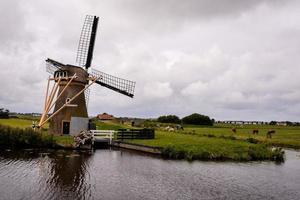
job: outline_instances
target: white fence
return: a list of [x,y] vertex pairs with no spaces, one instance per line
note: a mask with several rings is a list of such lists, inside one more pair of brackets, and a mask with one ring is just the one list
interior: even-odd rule
[[112,145],[112,140],[114,136],[115,131],[113,130],[89,130],[92,132],[93,136],[93,140],[95,141],[99,140],[98,141],[108,140],[110,145],[111,143]]

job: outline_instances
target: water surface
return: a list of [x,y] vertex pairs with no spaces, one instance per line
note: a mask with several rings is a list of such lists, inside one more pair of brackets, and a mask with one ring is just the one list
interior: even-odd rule
[[80,151],[47,150],[41,151],[28,150],[19,152],[11,151],[0,151],[0,199],[128,199],[281,199],[300,199],[300,152],[290,150],[286,150],[286,161],[280,165],[273,162],[249,162],[245,163],[225,162],[203,162],[197,161],[191,162],[167,160],[124,151],[112,150]]

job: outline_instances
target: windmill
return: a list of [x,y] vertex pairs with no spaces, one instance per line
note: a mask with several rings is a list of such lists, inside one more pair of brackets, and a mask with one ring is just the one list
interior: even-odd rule
[[[117,77],[94,69],[90,69],[93,56],[94,47],[96,36],[99,17],[87,15],[85,19],[80,38],[76,58],[77,66],[68,64],[64,64],[49,58],[46,61],[46,71],[52,75],[48,79],[44,109],[41,118],[37,127],[43,127],[50,120],[49,133],[54,134],[70,134],[74,135],[83,130],[87,130],[89,122],[87,108],[87,100],[90,86],[95,83],[112,90],[132,98],[134,95],[135,82]],[[50,85],[52,85],[52,89],[50,89]],[[52,111],[51,116],[49,113]]]

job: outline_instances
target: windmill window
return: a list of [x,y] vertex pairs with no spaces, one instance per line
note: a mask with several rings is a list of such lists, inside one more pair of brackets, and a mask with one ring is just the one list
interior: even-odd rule
[[66,78],[68,74],[67,75],[67,71],[57,71],[54,73],[54,77],[57,78],[61,77]]
[[67,105],[70,101],[70,98],[67,98],[66,101]]

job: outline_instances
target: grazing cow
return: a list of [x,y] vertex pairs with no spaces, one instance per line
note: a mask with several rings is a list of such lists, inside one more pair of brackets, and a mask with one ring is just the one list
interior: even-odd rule
[[170,127],[171,126],[168,126],[163,129],[166,131],[168,131]]
[[184,130],[183,126],[182,126],[178,124],[175,126],[176,130]]
[[174,128],[170,127],[168,131],[170,132],[174,132],[176,130]]
[[236,128],[232,128],[232,131],[235,135],[237,131],[236,132]]
[[253,135],[258,135],[259,131],[258,129],[254,129],[253,131]]
[[164,130],[170,132],[174,132],[175,130],[173,127],[169,126],[168,126],[164,128]]
[[275,130],[269,130],[267,133],[267,138],[272,138],[272,134],[275,134],[276,133]]

